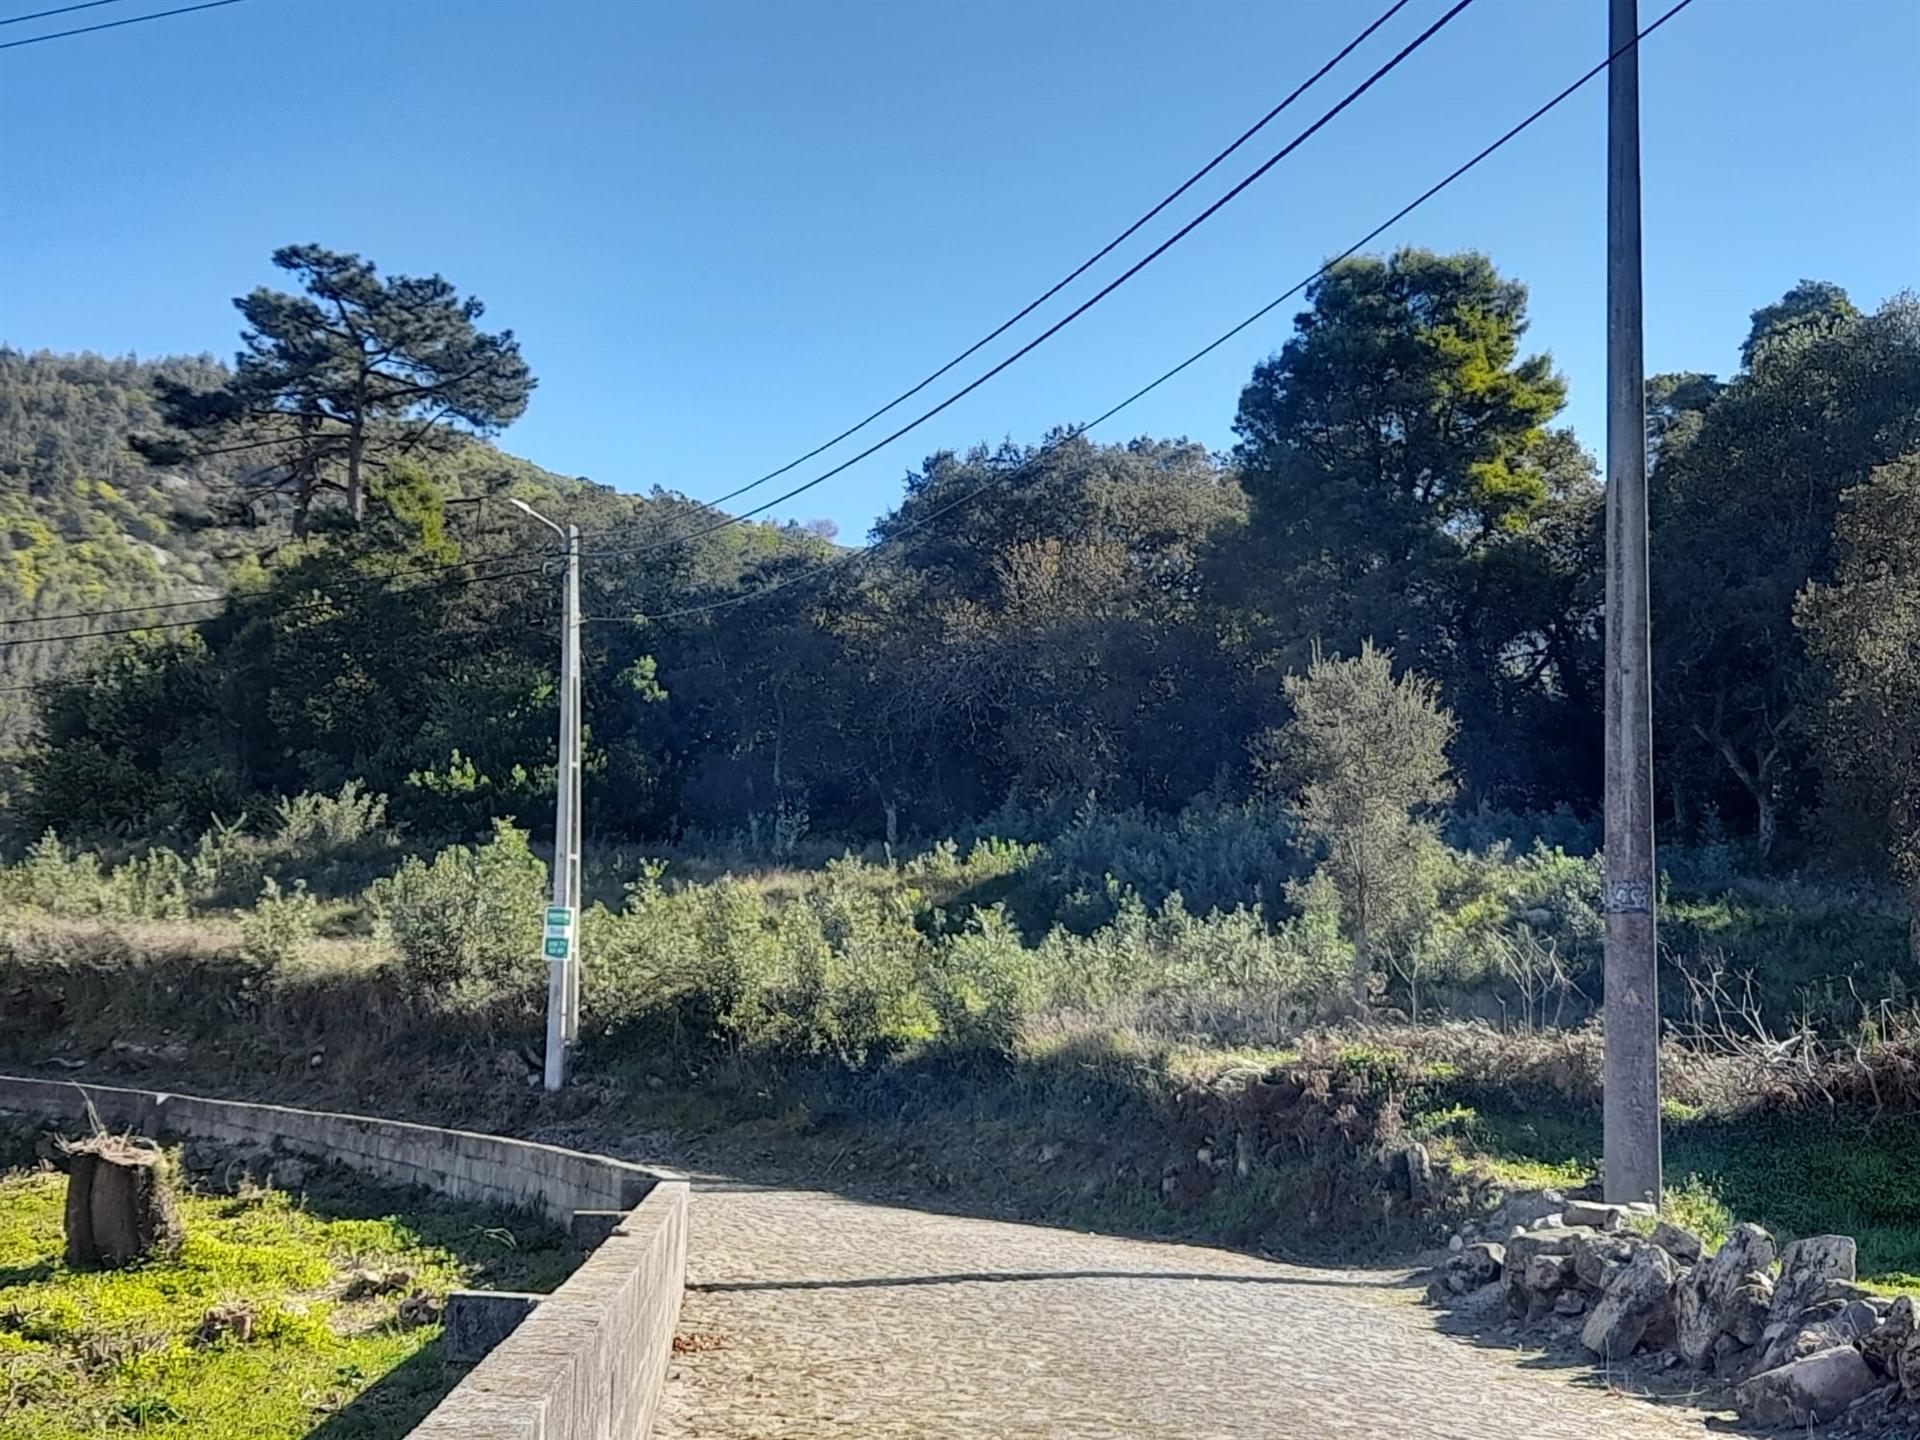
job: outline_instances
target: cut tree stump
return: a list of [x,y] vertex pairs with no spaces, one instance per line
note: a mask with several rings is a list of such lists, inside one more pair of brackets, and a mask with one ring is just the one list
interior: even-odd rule
[[69,1145],[70,1164],[65,1216],[66,1262],[75,1267],[117,1267],[148,1258],[177,1254],[183,1237],[161,1154],[117,1137],[101,1136]]

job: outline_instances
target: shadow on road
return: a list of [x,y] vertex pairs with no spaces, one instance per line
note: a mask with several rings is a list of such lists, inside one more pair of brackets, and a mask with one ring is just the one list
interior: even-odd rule
[[917,1276],[884,1276],[835,1279],[690,1283],[686,1287],[689,1292],[713,1293],[824,1290],[932,1286],[977,1283],[1017,1283],[1097,1280],[1195,1282],[1255,1285],[1280,1285],[1337,1288],[1382,1288],[1378,1282],[1365,1279],[1316,1278],[1291,1275],[1267,1275],[1166,1271],[1068,1270],[1013,1272],[966,1272]]
[[1743,1436],[1757,1432],[1709,1413],[1726,1411],[1725,1392],[1708,1378],[1682,1368],[1666,1369],[1643,1357],[1624,1364],[1603,1364],[1578,1343],[1578,1318],[1556,1328],[1551,1323],[1521,1324],[1501,1304],[1489,1310],[1431,1308],[1437,1331],[1485,1350],[1499,1353],[1518,1369],[1554,1374],[1564,1383],[1665,1408],[1694,1411],[1710,1429]]

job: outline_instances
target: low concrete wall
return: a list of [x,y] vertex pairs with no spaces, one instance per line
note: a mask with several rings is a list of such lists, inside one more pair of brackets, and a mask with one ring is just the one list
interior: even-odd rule
[[336,1161],[391,1183],[422,1185],[458,1199],[539,1211],[566,1229],[576,1210],[631,1210],[668,1173],[606,1157],[526,1141],[382,1119],[48,1079],[0,1076],[0,1109],[61,1121],[83,1130],[96,1118],[107,1130],[136,1132],[153,1137],[200,1138],[232,1146],[254,1146]]
[[110,1130],[275,1149],[335,1161],[388,1182],[422,1185],[463,1200],[535,1209],[567,1227],[577,1211],[628,1211],[575,1272],[455,1387],[412,1434],[424,1440],[644,1440],[658,1407],[683,1293],[687,1238],[688,1184],[682,1179],[616,1159],[506,1138],[371,1118],[62,1081],[0,1076],[0,1110],[58,1122],[77,1132],[98,1123]]
[[648,1434],[660,1400],[682,1297],[686,1253],[688,1187],[685,1181],[662,1181],[553,1295],[544,1299],[412,1433],[414,1440],[635,1440]]

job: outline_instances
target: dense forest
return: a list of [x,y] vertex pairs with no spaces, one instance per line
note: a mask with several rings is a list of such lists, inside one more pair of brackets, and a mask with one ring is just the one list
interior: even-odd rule
[[[1289,789],[1273,740],[1296,716],[1287,677],[1372,643],[1452,716],[1453,804],[1464,811],[1595,810],[1599,796],[1602,490],[1592,456],[1557,422],[1568,388],[1549,357],[1527,350],[1526,288],[1481,256],[1406,251],[1339,263],[1314,286],[1287,342],[1241,390],[1231,454],[1172,438],[1099,445],[1065,428],[1034,442],[928,456],[860,553],[797,526],[728,524],[677,491],[721,488],[694,476],[640,497],[549,474],[494,447],[533,387],[508,333],[486,336],[443,281],[380,280],[365,262],[308,248],[280,253],[305,295],[259,291],[240,302],[248,327],[235,365],[0,352],[0,783],[17,833],[190,833],[281,796],[362,779],[420,834],[474,833],[503,814],[540,829],[551,804],[557,601],[547,533],[503,503],[515,495],[586,530],[588,827],[607,838],[744,835],[773,848],[802,834],[889,840],[1098,805],[1162,814]],[[1920,304],[1903,295],[1867,312],[1832,285],[1805,281],[1756,311],[1736,375],[1665,374],[1650,381],[1658,781],[1668,837],[1739,836],[1762,859],[1920,872]],[[319,366],[310,339],[337,309],[349,355],[381,354],[383,323],[418,350],[409,370]]]

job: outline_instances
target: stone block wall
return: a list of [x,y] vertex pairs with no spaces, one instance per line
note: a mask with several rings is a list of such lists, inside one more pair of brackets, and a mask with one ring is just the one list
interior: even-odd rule
[[96,1122],[111,1132],[130,1131],[153,1137],[200,1138],[235,1147],[253,1146],[337,1162],[390,1183],[426,1186],[456,1199],[538,1211],[566,1229],[575,1210],[630,1210],[668,1173],[603,1156],[490,1135],[375,1118],[49,1079],[0,1076],[0,1109],[64,1122],[79,1132]]
[[539,1304],[412,1433],[415,1440],[637,1440],[649,1433],[659,1402],[682,1296],[687,1237],[687,1184],[664,1180],[583,1263],[566,1284]]
[[277,1150],[337,1162],[386,1182],[424,1186],[461,1200],[536,1210],[566,1228],[577,1211],[627,1212],[570,1277],[467,1375],[412,1434],[422,1440],[645,1440],[658,1407],[683,1293],[687,1239],[688,1184],[669,1173],[606,1157],[526,1141],[374,1118],[37,1078],[0,1076],[0,1111],[59,1122],[73,1134],[93,1128]]

